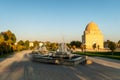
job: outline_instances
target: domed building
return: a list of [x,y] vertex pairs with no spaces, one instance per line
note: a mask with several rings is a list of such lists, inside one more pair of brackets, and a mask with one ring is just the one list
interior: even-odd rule
[[84,32],[82,36],[82,42],[85,46],[86,44],[86,49],[97,49],[95,48],[99,49],[103,49],[103,35],[97,25],[98,24],[93,23],[95,22],[90,22],[86,27]]

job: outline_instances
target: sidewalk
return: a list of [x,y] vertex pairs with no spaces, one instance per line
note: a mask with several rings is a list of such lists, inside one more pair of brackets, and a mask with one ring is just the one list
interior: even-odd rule
[[89,59],[96,63],[106,66],[114,68],[120,69],[120,60],[111,59],[107,58],[99,57],[88,57],[88,59]]

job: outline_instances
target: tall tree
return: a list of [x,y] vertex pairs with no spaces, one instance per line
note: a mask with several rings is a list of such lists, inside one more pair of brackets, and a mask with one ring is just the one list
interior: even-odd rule
[[0,53],[3,54],[4,52],[4,54],[13,52],[13,48],[14,44],[16,41],[16,35],[15,37],[14,33],[12,33],[9,29],[8,31],[2,32],[0,34]]
[[16,37],[14,33],[13,33],[9,30],[5,32],[1,32],[1,33],[4,37],[4,40],[8,43],[12,45],[14,45],[14,44],[16,41]]
[[116,44],[114,42],[110,41],[108,45],[108,47],[111,51],[113,56],[113,53],[116,48]]

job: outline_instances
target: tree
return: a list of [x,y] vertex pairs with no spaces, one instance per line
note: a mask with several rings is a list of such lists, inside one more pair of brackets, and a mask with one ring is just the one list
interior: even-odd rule
[[71,47],[70,43],[65,44],[67,45],[67,47],[71,49]]
[[5,41],[10,44],[13,45],[14,45],[14,44],[16,41],[16,37],[14,33],[13,33],[9,30],[5,32],[1,32],[1,35],[3,35]]
[[46,48],[49,50],[51,50],[51,46],[50,48],[51,43],[49,41],[45,42],[46,44]]
[[81,45],[80,47],[82,51],[83,53],[85,51],[86,53],[86,45],[82,44]]
[[51,43],[49,47],[50,47],[50,50],[54,51],[58,49],[58,43]]
[[116,44],[114,42],[110,41],[108,45],[108,47],[111,51],[113,56],[114,51],[116,48]]
[[120,39],[117,44],[117,47],[120,48]]
[[74,45],[72,47],[74,51],[76,48],[76,46]]
[[25,48],[28,49],[29,47],[29,40],[26,40],[24,44]]
[[120,40],[119,39],[118,44],[120,44]]
[[11,46],[4,41],[1,43],[0,44],[0,55],[7,54],[8,53],[13,52],[13,50],[12,46]]
[[21,51],[25,49],[25,47],[21,45],[17,45],[17,51]]
[[35,47],[38,48],[39,46],[39,42],[38,41],[34,41],[33,43],[34,45],[34,49]]
[[48,41],[44,43],[46,44],[45,45],[48,50],[52,51],[56,51],[58,48],[58,43],[52,42],[54,43],[52,43]]
[[4,54],[13,52],[13,48],[14,44],[16,41],[16,35],[15,37],[14,33],[12,33],[9,29],[8,31],[2,32],[0,34],[0,53],[1,55]]
[[82,43],[83,42],[77,41],[73,41],[69,43],[71,44],[69,45],[73,46],[71,47],[76,46],[76,48],[80,48],[80,47]]
[[18,41],[17,46],[17,51],[21,51],[25,49],[24,43],[23,40],[19,40],[21,41]]
[[0,42],[1,44],[4,40],[3,34],[2,36],[0,33]]
[[18,45],[24,46],[24,44],[23,40],[19,40],[21,41],[18,41]]

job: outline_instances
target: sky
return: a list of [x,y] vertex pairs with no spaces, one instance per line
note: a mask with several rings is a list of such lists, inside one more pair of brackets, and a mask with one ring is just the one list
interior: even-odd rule
[[18,41],[21,40],[26,40],[35,41],[33,40],[44,41],[59,42],[63,41],[63,37],[65,42],[69,42],[75,40],[82,41],[81,38],[85,29],[86,25],[92,21],[96,23],[99,27],[99,28],[102,32],[104,36],[104,40],[107,40],[116,41],[120,40],[120,4],[120,0],[0,0],[0,32],[11,30],[16,36]]

